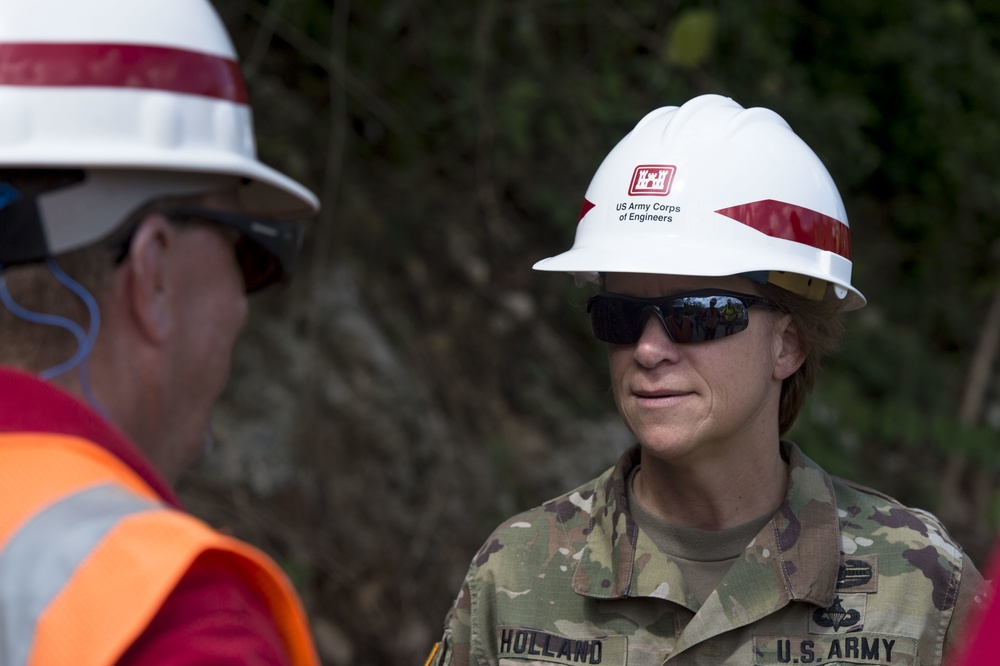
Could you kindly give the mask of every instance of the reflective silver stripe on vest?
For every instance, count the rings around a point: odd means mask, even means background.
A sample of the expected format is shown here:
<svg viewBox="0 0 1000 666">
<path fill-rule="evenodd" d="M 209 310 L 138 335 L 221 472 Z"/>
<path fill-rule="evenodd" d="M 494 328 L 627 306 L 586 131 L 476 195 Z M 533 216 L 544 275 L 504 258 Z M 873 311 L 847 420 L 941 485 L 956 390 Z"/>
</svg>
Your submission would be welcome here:
<svg viewBox="0 0 1000 666">
<path fill-rule="evenodd" d="M 70 495 L 47 507 L 31 518 L 16 532 L 0 554 L 0 664 L 14 666 L 26 664 L 34 639 L 36 623 L 51 602 L 71 578 L 79 566 L 117 523 L 127 515 L 160 507 L 156 503 L 132 494 L 117 485 L 108 484 L 89 488 Z"/>
</svg>

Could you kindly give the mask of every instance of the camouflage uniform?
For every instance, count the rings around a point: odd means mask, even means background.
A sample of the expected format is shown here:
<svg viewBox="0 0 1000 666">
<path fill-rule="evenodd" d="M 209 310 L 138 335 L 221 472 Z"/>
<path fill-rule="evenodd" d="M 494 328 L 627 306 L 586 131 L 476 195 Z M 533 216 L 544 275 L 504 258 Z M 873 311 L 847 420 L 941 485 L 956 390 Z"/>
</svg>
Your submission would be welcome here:
<svg viewBox="0 0 1000 666">
<path fill-rule="evenodd" d="M 713 664 L 939 664 L 983 579 L 933 515 L 907 508 L 881 494 L 829 476 L 790 442 L 781 444 L 790 469 L 787 496 L 769 523 L 760 531 L 698 611 L 691 611 L 677 565 L 637 527 L 626 503 L 626 479 L 639 461 L 638 446 L 627 452 L 612 469 L 582 487 L 502 523 L 476 555 L 447 622 L 444 637 L 429 663 L 456 666 L 495 664 Z"/>
</svg>

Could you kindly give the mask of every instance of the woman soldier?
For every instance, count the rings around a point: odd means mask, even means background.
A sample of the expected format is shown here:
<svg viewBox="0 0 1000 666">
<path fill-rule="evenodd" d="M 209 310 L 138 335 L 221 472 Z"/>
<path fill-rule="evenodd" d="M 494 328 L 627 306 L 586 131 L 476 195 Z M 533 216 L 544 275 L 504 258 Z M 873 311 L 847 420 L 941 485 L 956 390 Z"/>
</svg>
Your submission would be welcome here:
<svg viewBox="0 0 1000 666">
<path fill-rule="evenodd" d="M 573 248 L 534 265 L 539 270 L 569 272 L 598 283 L 601 291 L 587 302 L 595 336 L 607 343 L 612 387 L 619 414 L 638 442 L 610 470 L 585 485 L 504 522 L 475 557 L 431 660 L 435 664 L 830 664 L 940 664 L 983 579 L 933 515 L 904 506 L 878 492 L 829 476 L 793 443 L 782 439 L 812 388 L 821 357 L 834 348 L 840 334 L 839 313 L 863 307 L 865 299 L 851 283 L 849 228 L 840 195 L 820 160 L 777 114 L 762 108 L 745 109 L 728 98 L 710 95 L 651 112 L 608 154 L 587 191 Z M 676 307 L 697 321 L 714 301 L 735 311 L 733 326 L 684 340 L 671 335 L 668 319 Z M 670 204 L 671 215 L 638 221 L 617 211 Z"/>
</svg>

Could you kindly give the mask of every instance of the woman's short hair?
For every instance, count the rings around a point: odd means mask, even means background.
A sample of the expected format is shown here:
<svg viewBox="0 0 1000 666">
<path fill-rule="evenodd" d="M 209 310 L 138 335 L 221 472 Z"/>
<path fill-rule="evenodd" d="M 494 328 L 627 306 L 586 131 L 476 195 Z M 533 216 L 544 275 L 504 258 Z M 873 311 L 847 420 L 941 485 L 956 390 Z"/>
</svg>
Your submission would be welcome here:
<svg viewBox="0 0 1000 666">
<path fill-rule="evenodd" d="M 767 282 L 758 286 L 758 292 L 780 312 L 790 315 L 801 345 L 806 353 L 805 360 L 797 371 L 783 381 L 779 409 L 779 433 L 783 436 L 793 425 L 815 383 L 822 360 L 838 347 L 843 336 L 844 328 L 840 315 L 841 302 L 829 294 L 824 299 L 815 300 L 804 297 Z"/>
</svg>

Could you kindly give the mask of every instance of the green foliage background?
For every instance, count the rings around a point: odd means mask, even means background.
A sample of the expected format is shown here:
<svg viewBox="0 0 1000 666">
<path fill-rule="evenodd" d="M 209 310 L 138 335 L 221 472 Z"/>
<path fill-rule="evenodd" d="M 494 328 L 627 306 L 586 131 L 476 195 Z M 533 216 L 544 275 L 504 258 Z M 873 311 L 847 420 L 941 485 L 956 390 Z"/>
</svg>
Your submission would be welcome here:
<svg viewBox="0 0 1000 666">
<path fill-rule="evenodd" d="M 580 307 L 585 295 L 569 278 L 531 272 L 531 263 L 570 246 L 583 192 L 601 159 L 645 112 L 707 92 L 726 94 L 744 105 L 774 108 L 816 150 L 840 187 L 852 224 L 855 283 L 870 301 L 866 309 L 848 316 L 848 342 L 831 361 L 791 438 L 831 470 L 938 513 L 978 562 L 983 563 L 1000 513 L 996 482 L 1000 458 L 1000 379 L 991 346 L 1000 336 L 987 314 L 1000 288 L 1000 4 L 954 0 L 915 0 L 905 3 L 835 0 L 613 2 L 609 0 L 215 0 L 241 54 L 255 111 L 260 154 L 318 191 L 324 207 L 307 243 L 306 265 L 288 302 L 262 301 L 261 310 L 300 318 L 305 337 L 323 335 L 319 300 L 335 266 L 350 266 L 380 327 L 429 388 L 430 395 L 464 444 L 460 457 L 483 459 L 482 478 L 469 472 L 469 486 L 452 479 L 449 500 L 463 505 L 469 522 L 436 525 L 431 551 L 416 569 L 393 563 L 413 590 L 373 602 L 410 608 L 418 628 L 410 643 L 386 641 L 404 611 L 383 609 L 362 623 L 350 609 L 350 594 L 330 583 L 316 559 L 299 579 L 313 614 L 338 627 L 350 651 L 326 650 L 327 662 L 412 663 L 435 637 L 467 562 L 497 519 L 564 490 L 522 473 L 522 432 L 531 432 L 551 456 L 534 458 L 556 468 L 575 453 L 571 442 L 556 445 L 568 423 L 612 415 L 603 350 L 589 337 Z M 350 547 L 335 540 L 328 547 L 352 558 Z M 299 447 L 327 445 L 305 433 Z"/>
</svg>

